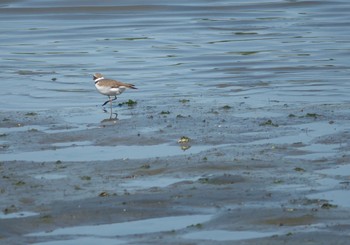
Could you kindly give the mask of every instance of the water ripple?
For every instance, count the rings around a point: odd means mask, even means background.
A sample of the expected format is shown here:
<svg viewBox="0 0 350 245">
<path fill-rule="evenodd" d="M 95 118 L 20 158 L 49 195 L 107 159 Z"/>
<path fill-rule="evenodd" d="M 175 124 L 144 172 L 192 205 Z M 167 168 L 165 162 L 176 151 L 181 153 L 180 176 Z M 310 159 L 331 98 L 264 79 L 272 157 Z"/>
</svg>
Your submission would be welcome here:
<svg viewBox="0 0 350 245">
<path fill-rule="evenodd" d="M 233 2 L 227 0 L 215 1 L 203 0 L 193 3 L 183 0 L 168 4 L 158 0 L 147 1 L 133 0 L 124 3 L 88 0 L 76 2 L 62 0 L 53 2 L 27 0 L 3 3 L 0 7 L 1 32 L 7 34 L 0 38 L 0 45 L 3 49 L 0 64 L 3 68 L 3 81 L 9 82 L 17 86 L 6 86 L 2 82 L 0 95 L 11 99 L 11 95 L 30 94 L 32 97 L 22 97 L 7 101 L 6 107 L 16 109 L 19 105 L 42 106 L 43 102 L 39 98 L 54 98 L 64 93 L 67 100 L 77 105 L 85 102 L 76 95 L 84 94 L 98 102 L 100 98 L 96 93 L 91 78 L 92 73 L 99 71 L 124 81 L 131 81 L 139 86 L 143 92 L 130 95 L 134 99 L 148 98 L 154 94 L 173 94 L 174 90 L 169 90 L 168 86 L 173 87 L 177 93 L 187 94 L 200 97 L 204 94 L 212 94 L 211 86 L 217 86 L 216 96 L 227 93 L 227 86 L 239 86 L 251 90 L 258 84 L 263 83 L 270 85 L 263 90 L 267 97 L 272 98 L 276 95 L 270 88 L 293 87 L 294 89 L 279 91 L 287 96 L 294 96 L 292 90 L 308 96 L 337 96 L 337 100 L 347 100 L 345 94 L 350 91 L 346 81 L 349 76 L 348 54 L 350 49 L 348 38 L 350 33 L 348 13 L 350 9 L 350 5 L 346 0 L 332 1 L 258 1 L 254 0 Z M 317 81 L 318 90 L 313 91 L 309 90 L 309 81 Z M 59 106 L 59 102 L 52 99 L 52 103 L 48 102 L 44 106 Z M 260 93 L 261 87 L 257 85 L 256 89 Z M 150 83 L 154 88 L 148 89 Z"/>
</svg>

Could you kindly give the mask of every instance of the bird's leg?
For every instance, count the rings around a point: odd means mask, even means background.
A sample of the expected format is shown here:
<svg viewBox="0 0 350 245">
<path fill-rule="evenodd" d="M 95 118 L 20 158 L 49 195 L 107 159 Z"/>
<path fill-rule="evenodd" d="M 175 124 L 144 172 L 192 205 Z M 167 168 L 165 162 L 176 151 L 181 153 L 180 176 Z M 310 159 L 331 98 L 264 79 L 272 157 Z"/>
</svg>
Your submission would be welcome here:
<svg viewBox="0 0 350 245">
<path fill-rule="evenodd" d="M 117 96 L 115 96 L 112 100 L 110 96 L 108 96 L 109 99 L 101 105 L 104 106 L 105 106 L 108 102 L 113 103 L 111 102 L 117 99 Z"/>
<path fill-rule="evenodd" d="M 117 118 L 117 113 L 113 113 L 112 108 L 112 101 L 116 100 L 117 98 L 117 96 L 116 96 L 112 99 L 110 98 L 111 109 L 110 110 L 110 119 L 112 119 L 112 115 L 115 114 L 116 115 L 115 118 Z"/>
<path fill-rule="evenodd" d="M 108 100 L 101 105 L 104 106 L 109 102 L 111 101 L 110 95 L 109 97 L 108 95 L 109 100 Z"/>
<path fill-rule="evenodd" d="M 113 113 L 112 104 L 112 100 L 110 97 L 110 118 L 112 118 L 112 111 Z"/>
<path fill-rule="evenodd" d="M 112 101 L 116 100 L 117 98 L 117 97 L 116 95 Z"/>
</svg>

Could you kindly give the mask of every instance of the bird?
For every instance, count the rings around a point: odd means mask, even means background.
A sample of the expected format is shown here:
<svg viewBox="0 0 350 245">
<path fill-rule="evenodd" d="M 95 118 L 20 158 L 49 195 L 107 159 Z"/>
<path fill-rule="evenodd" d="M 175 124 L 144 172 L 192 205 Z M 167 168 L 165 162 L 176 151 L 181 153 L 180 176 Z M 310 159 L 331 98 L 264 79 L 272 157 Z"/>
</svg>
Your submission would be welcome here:
<svg viewBox="0 0 350 245">
<path fill-rule="evenodd" d="M 101 105 L 105 106 L 109 101 L 112 109 L 112 101 L 116 100 L 118 95 L 122 94 L 126 89 L 137 89 L 134 84 L 124 83 L 119 81 L 106 78 L 100 73 L 96 73 L 93 75 L 93 79 L 95 83 L 95 86 L 99 93 L 108 96 L 108 100 Z M 112 99 L 113 95 L 115 97 Z"/>
</svg>

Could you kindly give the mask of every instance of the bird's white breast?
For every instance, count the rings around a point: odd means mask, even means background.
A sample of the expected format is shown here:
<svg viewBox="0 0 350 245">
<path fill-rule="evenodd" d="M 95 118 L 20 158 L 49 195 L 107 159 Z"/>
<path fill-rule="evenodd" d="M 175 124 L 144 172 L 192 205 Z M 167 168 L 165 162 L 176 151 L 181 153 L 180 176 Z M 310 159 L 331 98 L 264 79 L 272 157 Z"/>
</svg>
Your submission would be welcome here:
<svg viewBox="0 0 350 245">
<path fill-rule="evenodd" d="M 96 88 L 101 94 L 109 96 L 115 96 L 120 94 L 124 92 L 126 88 L 127 87 L 121 86 L 117 88 L 114 88 L 106 86 L 101 86 L 97 84 L 99 83 L 96 83 L 95 86 Z"/>
</svg>

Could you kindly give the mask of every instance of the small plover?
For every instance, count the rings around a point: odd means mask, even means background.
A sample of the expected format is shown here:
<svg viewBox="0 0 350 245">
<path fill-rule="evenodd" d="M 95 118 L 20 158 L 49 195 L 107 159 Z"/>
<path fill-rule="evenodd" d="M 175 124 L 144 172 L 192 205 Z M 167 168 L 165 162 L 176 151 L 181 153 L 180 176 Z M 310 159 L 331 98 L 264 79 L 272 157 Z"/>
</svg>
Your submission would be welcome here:
<svg viewBox="0 0 350 245">
<path fill-rule="evenodd" d="M 93 81 L 94 79 L 96 89 L 102 94 L 108 96 L 109 100 L 106 101 L 102 106 L 106 105 L 109 101 L 111 104 L 111 108 L 112 106 L 112 101 L 117 99 L 117 95 L 119 95 L 124 92 L 127 88 L 134 89 L 138 89 L 132 84 L 124 83 L 122 82 L 110 79 L 104 78 L 102 74 L 100 73 L 95 73 L 93 76 Z M 114 96 L 113 100 L 112 96 Z"/>
</svg>

